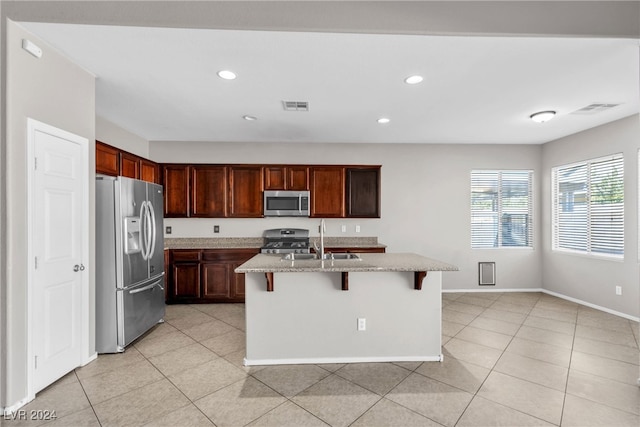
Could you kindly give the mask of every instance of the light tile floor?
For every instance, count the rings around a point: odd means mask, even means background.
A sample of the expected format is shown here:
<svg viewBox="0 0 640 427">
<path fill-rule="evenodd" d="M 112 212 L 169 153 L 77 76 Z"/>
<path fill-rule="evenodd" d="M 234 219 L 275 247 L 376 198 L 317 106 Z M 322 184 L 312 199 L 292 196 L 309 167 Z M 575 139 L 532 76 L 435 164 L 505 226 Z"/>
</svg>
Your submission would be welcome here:
<svg viewBox="0 0 640 427">
<path fill-rule="evenodd" d="M 443 362 L 380 363 L 243 367 L 244 343 L 244 305 L 168 305 L 165 323 L 155 327 L 121 354 L 101 356 L 42 391 L 24 410 L 55 410 L 58 418 L 49 425 L 72 426 L 389 426 L 552 426 L 640 426 L 639 349 L 638 323 L 540 293 L 459 293 L 443 295 Z M 3 421 L 5 426 L 38 425 L 36 421 Z"/>
</svg>

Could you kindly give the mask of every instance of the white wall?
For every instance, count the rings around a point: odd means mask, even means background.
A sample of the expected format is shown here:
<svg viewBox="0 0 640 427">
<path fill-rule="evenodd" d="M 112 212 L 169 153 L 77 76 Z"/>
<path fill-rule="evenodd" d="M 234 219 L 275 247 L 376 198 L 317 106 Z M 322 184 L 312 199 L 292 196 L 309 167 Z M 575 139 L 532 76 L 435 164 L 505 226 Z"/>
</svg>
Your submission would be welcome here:
<svg viewBox="0 0 640 427">
<path fill-rule="evenodd" d="M 145 158 L 149 158 L 149 142 L 145 139 L 97 115 L 95 121 L 95 139 L 128 152 Z"/>
<path fill-rule="evenodd" d="M 20 25 L 8 21 L 6 56 L 7 75 L 6 110 L 7 117 L 6 142 L 7 251 L 6 255 L 7 279 L 0 286 L 6 286 L 6 300 L 3 307 L 6 311 L 7 348 L 5 385 L 6 393 L 0 406 L 9 407 L 27 396 L 27 272 L 28 268 L 27 251 L 27 149 L 26 122 L 29 117 L 82 136 L 93 142 L 95 133 L 95 78 L 49 47 L 46 43 L 24 30 Z M 20 48 L 22 38 L 28 38 L 42 48 L 43 54 L 39 60 Z M 89 203 L 90 227 L 90 241 L 94 241 L 94 185 L 90 185 Z M 89 171 L 95 170 L 95 146 L 90 142 Z M 91 246 L 89 262 L 93 265 L 94 252 Z M 92 302 L 94 282 L 92 277 L 90 286 Z M 92 172 L 89 180 L 95 180 Z M 92 322 L 89 330 L 95 329 Z M 93 305 L 90 310 L 93 319 Z"/>
<path fill-rule="evenodd" d="M 638 261 L 638 150 L 640 146 L 640 123 L 638 115 L 624 119 L 545 144 L 542 150 L 542 220 L 543 228 L 542 241 L 543 245 L 542 258 L 543 275 L 542 280 L 544 288 L 554 292 L 636 317 L 640 316 L 640 291 Z M 624 153 L 625 217 L 625 244 L 623 261 L 616 261 L 600 258 L 568 254 L 551 250 L 551 169 L 556 166 L 608 155 L 616 153 Z M 615 285 L 622 286 L 623 290 L 622 296 L 615 296 Z"/>
<path fill-rule="evenodd" d="M 163 142 L 151 141 L 150 146 L 150 159 L 159 162 L 198 163 L 291 163 L 314 164 L 367 164 L 382 165 L 382 194 L 381 219 L 328 219 L 328 236 L 377 236 L 390 252 L 413 252 L 457 265 L 461 271 L 443 273 L 443 289 L 478 289 L 478 261 L 496 261 L 498 289 L 541 288 L 539 234 L 536 234 L 535 249 L 512 249 L 470 250 L 470 170 L 475 169 L 531 169 L 539 177 L 541 146 L 528 145 L 346 144 L 299 144 L 291 143 L 271 144 L 249 143 Z M 168 219 L 164 223 L 173 227 L 170 237 L 261 236 L 264 229 L 288 226 L 309 228 L 313 236 L 318 234 L 318 221 L 314 219 L 263 218 L 257 219 Z M 213 235 L 213 224 L 220 224 L 221 234 Z M 340 233 L 340 224 L 346 224 L 350 233 Z M 361 234 L 356 234 L 354 230 L 356 224 L 361 225 Z M 536 177 L 534 193 L 539 195 L 539 185 Z M 537 231 L 540 223 L 536 220 L 534 226 Z"/>
</svg>

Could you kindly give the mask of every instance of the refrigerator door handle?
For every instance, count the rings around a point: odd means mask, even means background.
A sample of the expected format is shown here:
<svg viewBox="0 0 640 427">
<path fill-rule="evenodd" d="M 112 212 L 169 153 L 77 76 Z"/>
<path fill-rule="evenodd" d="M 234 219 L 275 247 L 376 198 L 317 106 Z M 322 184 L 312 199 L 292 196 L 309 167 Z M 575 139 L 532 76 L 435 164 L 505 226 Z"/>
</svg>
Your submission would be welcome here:
<svg viewBox="0 0 640 427">
<path fill-rule="evenodd" d="M 143 287 L 133 290 L 129 290 L 129 294 L 134 294 L 148 290 L 153 288 L 156 286 L 160 287 L 161 290 L 165 290 L 164 289 L 160 284 L 162 282 L 158 281 Z"/>
<path fill-rule="evenodd" d="M 152 237 L 150 233 L 149 226 L 149 219 L 148 202 L 144 200 L 142 203 L 140 216 L 141 214 L 142 232 L 142 238 L 143 242 L 142 247 L 142 256 L 145 261 L 149 259 L 151 254 L 150 247 L 150 242 Z"/>
<path fill-rule="evenodd" d="M 146 248 L 146 224 L 145 226 L 146 218 L 146 201 L 142 201 L 140 209 L 140 245 L 141 253 L 143 260 L 147 261 Z"/>
<path fill-rule="evenodd" d="M 157 238 L 157 231 L 154 208 L 152 203 L 148 201 L 147 205 L 147 209 L 149 220 L 151 227 L 151 242 L 149 251 L 148 258 L 152 258 L 155 251 L 155 247 Z"/>
</svg>

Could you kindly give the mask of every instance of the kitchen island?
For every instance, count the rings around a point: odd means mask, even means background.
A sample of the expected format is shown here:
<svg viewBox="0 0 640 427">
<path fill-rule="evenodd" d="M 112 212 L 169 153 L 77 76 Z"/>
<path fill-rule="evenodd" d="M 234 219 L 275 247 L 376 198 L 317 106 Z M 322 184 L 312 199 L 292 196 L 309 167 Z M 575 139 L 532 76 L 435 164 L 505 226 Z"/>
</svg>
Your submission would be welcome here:
<svg viewBox="0 0 640 427">
<path fill-rule="evenodd" d="M 455 266 L 415 254 L 405 253 L 361 253 L 358 260 L 283 260 L 281 255 L 257 255 L 238 267 L 235 272 L 245 274 L 246 342 L 245 365 L 409 361 L 441 361 L 441 283 L 443 271 L 457 271 Z"/>
</svg>

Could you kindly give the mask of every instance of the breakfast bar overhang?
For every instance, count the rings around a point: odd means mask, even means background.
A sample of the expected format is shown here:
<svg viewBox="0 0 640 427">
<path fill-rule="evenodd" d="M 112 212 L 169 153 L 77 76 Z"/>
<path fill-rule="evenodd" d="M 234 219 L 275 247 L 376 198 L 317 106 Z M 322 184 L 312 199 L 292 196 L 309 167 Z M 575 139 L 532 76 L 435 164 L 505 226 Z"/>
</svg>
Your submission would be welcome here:
<svg viewBox="0 0 640 427">
<path fill-rule="evenodd" d="M 281 256 L 264 254 L 257 255 L 236 269 L 236 273 L 245 273 L 246 349 L 245 365 L 301 364 L 422 361 L 441 361 L 441 284 L 443 271 L 457 271 L 455 266 L 411 253 L 390 253 L 378 254 L 358 253 L 359 259 L 337 260 L 304 259 L 300 260 L 283 260 Z"/>
</svg>

